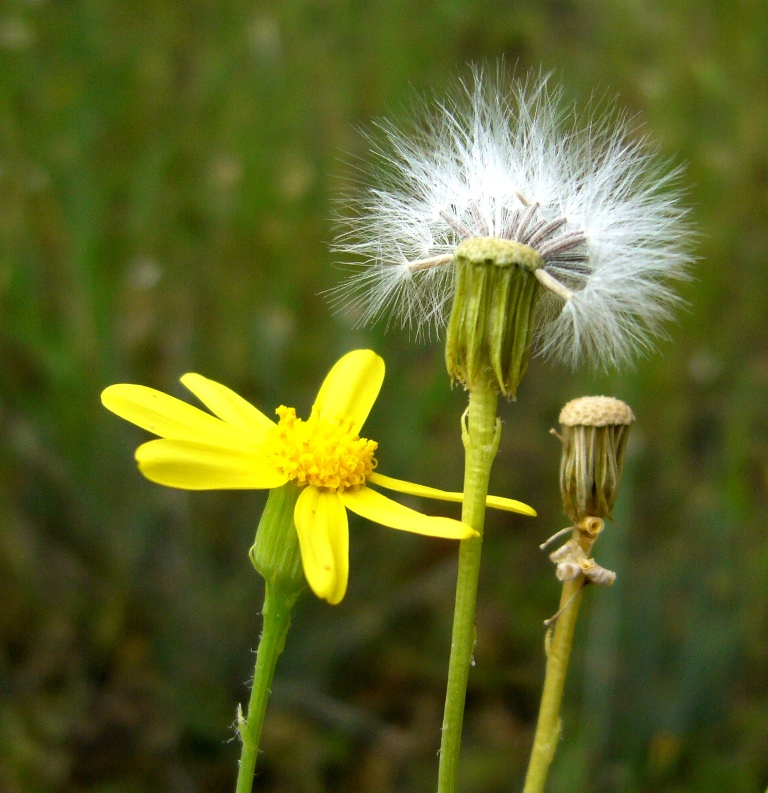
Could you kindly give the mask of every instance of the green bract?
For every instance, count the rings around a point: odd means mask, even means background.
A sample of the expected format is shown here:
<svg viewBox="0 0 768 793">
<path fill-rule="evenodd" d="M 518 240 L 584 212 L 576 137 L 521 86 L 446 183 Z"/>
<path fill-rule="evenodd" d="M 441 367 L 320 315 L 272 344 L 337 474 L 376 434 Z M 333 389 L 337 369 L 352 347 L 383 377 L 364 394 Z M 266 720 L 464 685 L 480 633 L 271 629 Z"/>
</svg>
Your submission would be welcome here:
<svg viewBox="0 0 768 793">
<path fill-rule="evenodd" d="M 541 287 L 533 273 L 544 264 L 540 254 L 532 248 L 519 242 L 488 237 L 472 237 L 459 244 L 455 253 L 456 280 L 454 300 L 446 335 L 446 363 L 450 377 L 471 389 L 476 384 L 488 385 L 509 398 L 514 398 L 519 384 L 526 370 L 529 358 L 533 332 L 534 311 Z"/>
</svg>

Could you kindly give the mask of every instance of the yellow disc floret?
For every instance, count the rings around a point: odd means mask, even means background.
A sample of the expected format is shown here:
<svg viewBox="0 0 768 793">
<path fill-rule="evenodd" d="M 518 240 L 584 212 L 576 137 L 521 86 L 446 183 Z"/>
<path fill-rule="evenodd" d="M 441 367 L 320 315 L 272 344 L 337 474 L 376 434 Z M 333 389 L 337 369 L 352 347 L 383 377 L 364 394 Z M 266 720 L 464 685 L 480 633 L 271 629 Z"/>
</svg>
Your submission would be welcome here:
<svg viewBox="0 0 768 793">
<path fill-rule="evenodd" d="M 269 455 L 271 463 L 300 486 L 309 485 L 338 492 L 363 485 L 378 464 L 373 455 L 378 446 L 377 442 L 359 437 L 352 429 L 353 419 L 340 417 L 327 418 L 314 409 L 308 420 L 298 419 L 294 408 L 281 406 L 275 410 L 280 419 L 271 439 Z"/>
</svg>

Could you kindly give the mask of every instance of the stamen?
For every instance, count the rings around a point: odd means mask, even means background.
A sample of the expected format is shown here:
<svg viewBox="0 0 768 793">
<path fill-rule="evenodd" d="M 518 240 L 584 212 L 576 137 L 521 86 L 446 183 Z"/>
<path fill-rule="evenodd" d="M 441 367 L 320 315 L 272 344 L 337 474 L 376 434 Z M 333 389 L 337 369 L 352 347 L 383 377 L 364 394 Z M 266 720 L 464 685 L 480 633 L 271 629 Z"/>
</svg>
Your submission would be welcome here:
<svg viewBox="0 0 768 793">
<path fill-rule="evenodd" d="M 376 442 L 360 437 L 352 430 L 352 419 L 340 417 L 326 418 L 314 408 L 308 420 L 304 421 L 296 417 L 295 409 L 280 406 L 276 412 L 280 420 L 269 436 L 267 453 L 272 463 L 291 480 L 301 487 L 308 485 L 338 492 L 363 486 L 376 466 L 374 454 L 377 447 Z"/>
<path fill-rule="evenodd" d="M 407 263 L 407 268 L 413 272 L 428 269 L 448 264 L 454 260 L 454 254 L 444 254 L 428 258 Z"/>
<path fill-rule="evenodd" d="M 558 296 L 567 302 L 573 298 L 574 293 L 563 284 L 555 278 L 543 268 L 539 267 L 534 271 L 534 275 L 542 286 L 549 291 Z"/>
</svg>

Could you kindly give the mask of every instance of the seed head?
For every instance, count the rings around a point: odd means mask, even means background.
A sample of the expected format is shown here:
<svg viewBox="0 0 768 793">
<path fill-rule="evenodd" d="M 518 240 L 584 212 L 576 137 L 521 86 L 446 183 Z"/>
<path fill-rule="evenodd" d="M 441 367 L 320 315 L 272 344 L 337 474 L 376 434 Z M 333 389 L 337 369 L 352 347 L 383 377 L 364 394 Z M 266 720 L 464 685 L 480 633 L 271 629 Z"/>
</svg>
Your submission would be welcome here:
<svg viewBox="0 0 768 793">
<path fill-rule="evenodd" d="M 348 196 L 335 251 L 363 259 L 331 296 L 336 305 L 355 307 L 363 325 L 384 317 L 423 336 L 443 326 L 454 298 L 456 274 L 455 250 L 465 239 L 489 237 L 516 242 L 534 250 L 543 264 L 534 271 L 542 297 L 536 303 L 535 342 L 541 355 L 575 366 L 587 359 L 600 366 L 618 365 L 649 349 L 679 301 L 669 281 L 686 277 L 691 233 L 677 184 L 681 169 L 669 166 L 625 114 L 612 107 L 582 115 L 563 107 L 560 89 L 551 87 L 547 75 L 507 81 L 499 68 L 494 78 L 477 69 L 454 95 L 431 106 L 423 102 L 403 130 L 386 121 L 379 122 L 380 137 L 371 141 L 378 172 L 358 191 Z"/>
<path fill-rule="evenodd" d="M 566 404 L 560 414 L 562 450 L 560 473 L 560 488 L 565 511 L 575 523 L 590 518 L 610 517 L 622 476 L 625 451 L 630 428 L 635 418 L 628 404 L 611 397 L 598 396 L 577 398 Z"/>
</svg>

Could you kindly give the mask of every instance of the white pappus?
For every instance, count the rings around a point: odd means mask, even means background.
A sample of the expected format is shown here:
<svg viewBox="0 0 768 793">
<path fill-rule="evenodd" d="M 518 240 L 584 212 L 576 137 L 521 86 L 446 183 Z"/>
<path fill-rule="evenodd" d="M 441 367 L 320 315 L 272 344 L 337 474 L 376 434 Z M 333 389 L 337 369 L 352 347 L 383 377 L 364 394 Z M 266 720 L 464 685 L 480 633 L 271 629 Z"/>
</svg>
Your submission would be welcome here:
<svg viewBox="0 0 768 793">
<path fill-rule="evenodd" d="M 362 325 L 385 316 L 423 337 L 444 324 L 453 294 L 453 250 L 468 237 L 495 237 L 517 241 L 537 250 L 545 264 L 536 274 L 545 291 L 538 305 L 536 345 L 540 354 L 576 366 L 586 359 L 599 366 L 618 365 L 649 349 L 679 300 L 669 282 L 686 277 L 692 234 L 678 184 L 681 169 L 669 166 L 625 114 L 612 107 L 588 110 L 583 116 L 563 106 L 561 89 L 551 87 L 548 75 L 507 82 L 500 67 L 493 78 L 477 68 L 451 99 L 419 106 L 404 130 L 385 121 L 376 124 L 381 134 L 370 138 L 376 171 L 344 199 L 334 251 L 358 258 L 348 278 L 331 291 L 336 307 L 355 307 Z"/>
</svg>

